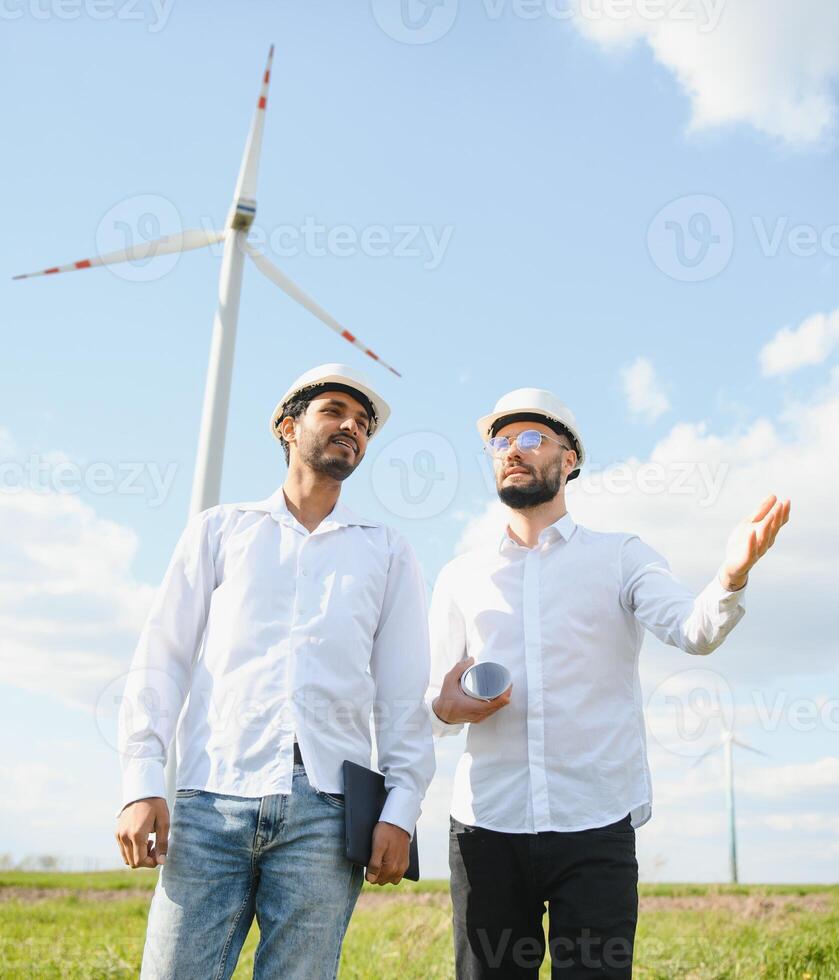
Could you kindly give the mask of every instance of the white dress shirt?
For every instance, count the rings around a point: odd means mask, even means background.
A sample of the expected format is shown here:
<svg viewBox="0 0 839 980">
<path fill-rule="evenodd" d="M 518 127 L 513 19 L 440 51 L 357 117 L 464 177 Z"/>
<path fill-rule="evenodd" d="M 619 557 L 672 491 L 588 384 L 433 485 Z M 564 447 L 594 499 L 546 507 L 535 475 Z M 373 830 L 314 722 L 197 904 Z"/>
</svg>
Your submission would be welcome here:
<svg viewBox="0 0 839 980">
<path fill-rule="evenodd" d="M 293 742 L 297 739 L 312 787 L 327 793 L 343 793 L 342 762 L 371 766 L 370 714 L 373 709 L 379 763 L 389 794 L 381 818 L 413 833 L 425 792 L 434 772 L 433 737 L 424 698 L 430 676 L 425 587 L 416 557 L 404 538 L 386 526 L 357 518 L 340 502 L 311 534 L 292 516 L 280 487 L 268 500 L 216 506 L 193 517 L 180 538 L 136 648 L 120 712 L 120 747 L 123 771 L 123 806 L 142 797 L 165 796 L 164 763 L 177 720 L 177 787 L 248 797 L 292 792 Z"/>
<path fill-rule="evenodd" d="M 451 813 L 464 823 L 506 832 L 575 831 L 612 823 L 630 813 L 634 828 L 650 819 L 652 795 L 638 663 L 644 627 L 665 642 L 698 656 L 712 652 L 744 614 L 743 591 L 727 592 L 716 578 L 697 596 L 674 578 L 665 559 L 634 535 L 596 532 L 577 525 L 568 514 L 541 532 L 534 549 L 518 545 L 505 533 L 500 544 L 459 556 L 444 567 L 436 582 L 430 609 L 432 665 L 428 704 L 439 694 L 443 677 L 456 662 L 467 657 L 501 663 L 511 671 L 513 687 L 510 703 L 482 722 L 469 725 L 466 747 L 457 767 Z M 458 733 L 464 725 L 447 725 L 431 712 L 435 735 Z"/>
</svg>

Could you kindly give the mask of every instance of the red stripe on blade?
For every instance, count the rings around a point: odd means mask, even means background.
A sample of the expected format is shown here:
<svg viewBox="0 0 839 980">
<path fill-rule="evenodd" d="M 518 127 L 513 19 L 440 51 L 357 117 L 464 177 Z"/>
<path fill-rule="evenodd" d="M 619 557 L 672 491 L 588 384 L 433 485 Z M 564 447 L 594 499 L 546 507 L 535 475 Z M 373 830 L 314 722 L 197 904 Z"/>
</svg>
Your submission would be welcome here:
<svg viewBox="0 0 839 980">
<path fill-rule="evenodd" d="M 90 268 L 91 264 L 90 260 L 82 260 L 75 263 L 76 269 L 81 269 Z"/>
<path fill-rule="evenodd" d="M 348 330 L 344 330 L 341 335 L 350 342 L 354 342 L 356 339 Z"/>
<path fill-rule="evenodd" d="M 261 109 L 265 109 L 266 107 L 266 97 L 262 96 L 261 96 L 258 103 L 258 108 Z"/>
<path fill-rule="evenodd" d="M 56 268 L 52 268 L 44 270 L 45 275 L 58 273 L 60 269 Z"/>
</svg>

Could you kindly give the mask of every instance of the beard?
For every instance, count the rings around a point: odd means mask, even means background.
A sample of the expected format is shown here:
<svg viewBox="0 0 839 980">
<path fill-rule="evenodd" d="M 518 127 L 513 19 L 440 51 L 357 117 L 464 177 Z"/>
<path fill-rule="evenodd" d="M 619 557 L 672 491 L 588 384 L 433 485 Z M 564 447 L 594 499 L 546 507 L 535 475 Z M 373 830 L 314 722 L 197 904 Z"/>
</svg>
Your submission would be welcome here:
<svg viewBox="0 0 839 980">
<path fill-rule="evenodd" d="M 298 443 L 301 460 L 312 469 L 337 481 L 343 481 L 353 473 L 364 456 L 359 452 L 349 459 L 339 447 L 331 443 L 335 435 L 320 437 L 314 434 L 306 433 Z"/>
<path fill-rule="evenodd" d="M 501 486 L 497 481 L 497 492 L 500 500 L 506 505 L 513 509 L 520 510 L 542 505 L 553 500 L 562 487 L 561 460 L 547 466 L 542 473 L 537 473 L 530 467 L 531 477 L 530 482 L 506 486 Z"/>
</svg>

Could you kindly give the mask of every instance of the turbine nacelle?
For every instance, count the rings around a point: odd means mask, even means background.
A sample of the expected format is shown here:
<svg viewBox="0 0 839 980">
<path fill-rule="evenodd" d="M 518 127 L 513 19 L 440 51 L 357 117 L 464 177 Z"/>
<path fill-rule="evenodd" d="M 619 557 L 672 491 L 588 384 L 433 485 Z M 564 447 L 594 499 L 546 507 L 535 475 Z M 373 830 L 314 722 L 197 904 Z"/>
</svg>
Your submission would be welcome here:
<svg viewBox="0 0 839 980">
<path fill-rule="evenodd" d="M 256 200 L 246 197 L 240 197 L 236 202 L 231 210 L 228 222 L 229 227 L 237 231 L 247 231 L 251 226 L 255 218 L 256 210 Z"/>
</svg>

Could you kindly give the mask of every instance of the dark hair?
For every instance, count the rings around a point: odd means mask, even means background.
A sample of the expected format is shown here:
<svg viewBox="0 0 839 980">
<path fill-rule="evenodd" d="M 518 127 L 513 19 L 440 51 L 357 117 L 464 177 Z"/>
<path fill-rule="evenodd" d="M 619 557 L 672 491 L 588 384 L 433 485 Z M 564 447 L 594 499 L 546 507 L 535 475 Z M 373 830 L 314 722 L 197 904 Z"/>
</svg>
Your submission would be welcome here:
<svg viewBox="0 0 839 980">
<path fill-rule="evenodd" d="M 308 406 L 315 397 L 330 391 L 341 391 L 349 394 L 363 406 L 369 416 L 368 429 L 368 436 L 370 431 L 370 426 L 378 420 L 372 404 L 363 393 L 346 385 L 335 383 L 333 384 L 312 386 L 297 393 L 283 406 L 282 413 L 275 422 L 275 429 L 279 429 L 283 421 L 287 416 L 297 420 L 304 414 Z M 290 460 L 290 447 L 288 442 L 281 437 L 282 446 L 287 466 Z"/>
<path fill-rule="evenodd" d="M 275 421 L 275 428 L 279 429 L 283 421 L 287 416 L 297 420 L 304 414 L 308 406 L 313 399 L 316 393 L 315 389 L 308 389 L 294 395 L 291 400 L 284 405 L 281 416 Z M 288 465 L 290 461 L 290 447 L 288 441 L 281 436 L 281 441 L 286 463 Z"/>
</svg>

